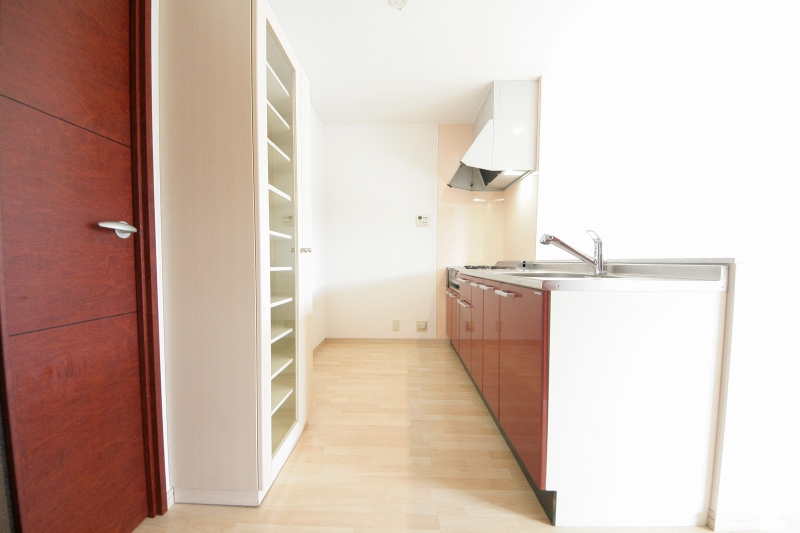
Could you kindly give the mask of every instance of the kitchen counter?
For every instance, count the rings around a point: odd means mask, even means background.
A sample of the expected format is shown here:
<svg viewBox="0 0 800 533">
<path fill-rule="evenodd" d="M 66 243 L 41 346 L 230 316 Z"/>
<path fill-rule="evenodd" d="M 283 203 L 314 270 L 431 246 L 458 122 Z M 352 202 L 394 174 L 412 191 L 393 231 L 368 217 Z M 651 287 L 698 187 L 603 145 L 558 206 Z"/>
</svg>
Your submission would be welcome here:
<svg viewBox="0 0 800 533">
<path fill-rule="evenodd" d="M 608 275 L 595 277 L 587 264 L 575 261 L 500 262 L 497 269 L 452 268 L 448 288 L 448 335 L 509 444 L 550 519 L 558 526 L 634 527 L 639 526 L 702 526 L 707 523 L 712 481 L 729 268 L 733 260 L 608 261 Z"/>
<path fill-rule="evenodd" d="M 587 264 L 577 261 L 555 261 L 521 262 L 516 268 L 498 269 L 469 269 L 462 267 L 455 267 L 458 274 L 478 277 L 502 283 L 546 291 L 624 291 L 647 292 L 726 292 L 728 285 L 728 264 L 733 260 L 722 260 L 718 263 L 708 262 L 713 260 L 648 260 L 644 261 L 607 261 L 607 274 L 595 276 Z"/>
</svg>

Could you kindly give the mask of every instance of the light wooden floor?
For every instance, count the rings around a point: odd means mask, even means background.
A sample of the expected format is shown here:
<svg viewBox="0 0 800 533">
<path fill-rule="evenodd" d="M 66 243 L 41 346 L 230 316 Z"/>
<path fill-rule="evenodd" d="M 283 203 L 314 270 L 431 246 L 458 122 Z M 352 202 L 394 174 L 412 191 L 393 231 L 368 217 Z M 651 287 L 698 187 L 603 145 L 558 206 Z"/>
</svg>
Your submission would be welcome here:
<svg viewBox="0 0 800 533">
<path fill-rule="evenodd" d="M 314 402 L 308 427 L 260 508 L 227 507 L 175 504 L 165 516 L 146 520 L 134 533 L 196 532 L 345 533 L 389 533 L 393 531 L 602 533 L 621 530 L 630 533 L 684 533 L 709 531 L 705 528 L 552 528 L 518 466 L 452 349 L 445 343 L 397 343 L 329 342 L 316 352 L 314 364 Z"/>
</svg>

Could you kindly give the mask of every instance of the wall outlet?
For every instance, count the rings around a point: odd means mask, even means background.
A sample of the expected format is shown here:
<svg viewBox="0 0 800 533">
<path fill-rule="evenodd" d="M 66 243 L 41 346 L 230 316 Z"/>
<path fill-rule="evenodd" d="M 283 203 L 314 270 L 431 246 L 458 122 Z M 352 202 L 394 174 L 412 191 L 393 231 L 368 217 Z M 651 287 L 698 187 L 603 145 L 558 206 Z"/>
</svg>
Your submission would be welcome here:
<svg viewBox="0 0 800 533">
<path fill-rule="evenodd" d="M 416 226 L 420 226 L 423 227 L 428 226 L 428 216 L 426 215 L 417 215 L 416 218 Z"/>
<path fill-rule="evenodd" d="M 392 331 L 399 331 L 400 329 L 400 325 L 399 320 L 392 320 Z"/>
<path fill-rule="evenodd" d="M 419 332 L 426 332 L 427 330 L 427 321 L 417 321 L 416 324 L 416 331 Z"/>
</svg>

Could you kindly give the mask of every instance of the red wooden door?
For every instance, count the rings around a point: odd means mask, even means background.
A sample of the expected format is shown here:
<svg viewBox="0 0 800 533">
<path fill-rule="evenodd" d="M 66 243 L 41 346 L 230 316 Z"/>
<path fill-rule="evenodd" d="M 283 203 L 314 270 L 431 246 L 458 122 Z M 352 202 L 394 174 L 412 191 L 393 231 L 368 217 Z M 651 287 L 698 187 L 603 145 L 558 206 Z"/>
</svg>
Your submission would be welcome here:
<svg viewBox="0 0 800 533">
<path fill-rule="evenodd" d="M 130 7 L 128 0 L 71 0 L 60 2 L 1 0 L 0 5 L 0 231 L 3 281 L 0 297 L 4 383 L 10 457 L 19 529 L 24 533 L 67 531 L 131 532 L 148 514 L 134 247 L 133 238 L 124 240 L 96 225 L 101 221 L 133 221 L 131 124 Z"/>
<path fill-rule="evenodd" d="M 500 297 L 500 313 L 501 329 L 500 334 L 499 421 L 538 487 L 544 491 L 546 474 L 547 404 L 547 330 L 547 293 L 505 284 L 501 284 L 500 290 L 514 297 Z"/>
<path fill-rule="evenodd" d="M 494 291 L 500 287 L 500 283 L 493 283 L 483 280 L 484 285 L 491 288 L 484 292 L 483 303 L 483 394 L 493 413 L 498 417 L 499 365 L 499 339 L 500 317 L 500 298 Z"/>
</svg>

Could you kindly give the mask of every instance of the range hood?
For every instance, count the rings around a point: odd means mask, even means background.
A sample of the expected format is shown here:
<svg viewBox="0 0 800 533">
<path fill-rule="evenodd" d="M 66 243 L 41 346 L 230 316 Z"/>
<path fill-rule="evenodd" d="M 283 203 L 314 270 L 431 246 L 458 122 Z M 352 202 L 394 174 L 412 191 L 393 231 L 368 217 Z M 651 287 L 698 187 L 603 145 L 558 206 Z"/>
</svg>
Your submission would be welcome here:
<svg viewBox="0 0 800 533">
<path fill-rule="evenodd" d="M 473 123 L 473 142 L 447 186 L 472 191 L 501 191 L 523 177 L 537 171 L 538 149 L 539 80 L 493 81 Z"/>
</svg>

